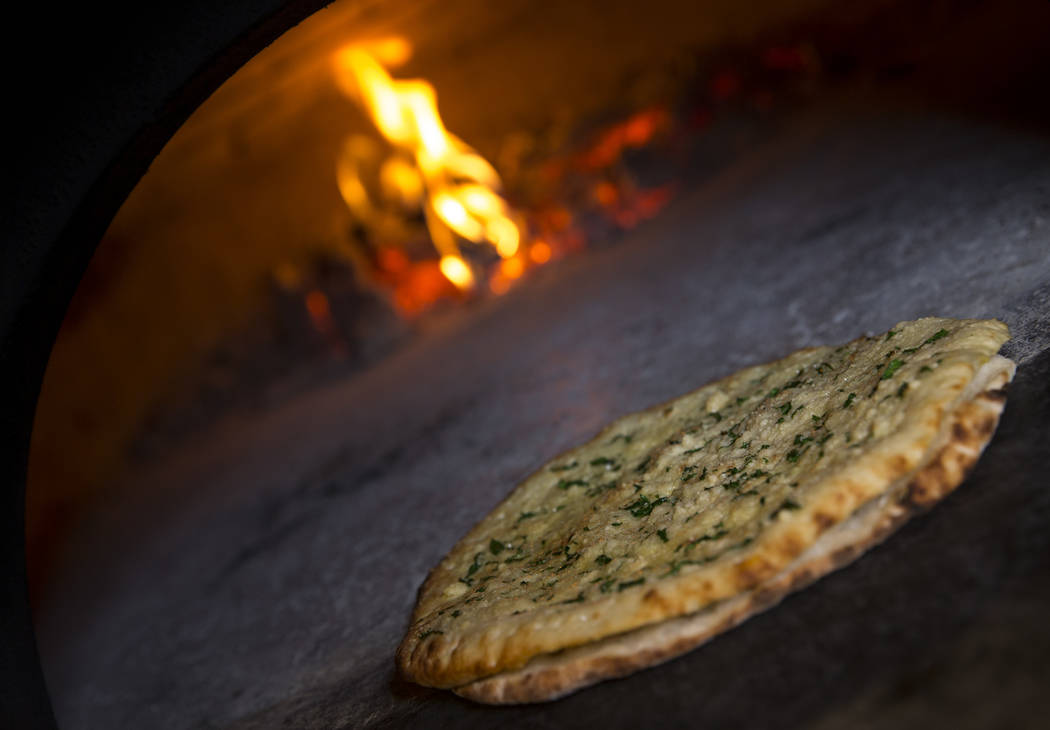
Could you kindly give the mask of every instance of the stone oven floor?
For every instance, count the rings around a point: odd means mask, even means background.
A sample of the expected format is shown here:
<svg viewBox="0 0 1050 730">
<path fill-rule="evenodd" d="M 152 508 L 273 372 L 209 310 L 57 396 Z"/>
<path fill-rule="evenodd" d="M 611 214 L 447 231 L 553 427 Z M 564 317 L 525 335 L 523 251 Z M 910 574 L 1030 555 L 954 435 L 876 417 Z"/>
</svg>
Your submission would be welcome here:
<svg viewBox="0 0 1050 730">
<path fill-rule="evenodd" d="M 841 102 L 811 111 L 704 187 L 684 195 L 622 245 L 567 262 L 397 353 L 378 367 L 304 394 L 266 412 L 230 418 L 127 479 L 107 508 L 85 523 L 39 623 L 42 658 L 60 724 L 69 728 L 596 727 L 1036 727 L 1049 712 L 1050 502 L 1046 473 L 1050 418 L 1050 135 L 915 109 Z M 1020 364 L 1000 430 L 973 474 L 956 493 L 861 560 L 681 659 L 546 705 L 493 709 L 399 682 L 392 657 L 427 569 L 525 474 L 619 415 L 669 398 L 743 366 L 769 360 L 803 346 L 839 342 L 902 320 L 932 315 L 1002 318 L 1015 334 L 1005 351 Z"/>
</svg>

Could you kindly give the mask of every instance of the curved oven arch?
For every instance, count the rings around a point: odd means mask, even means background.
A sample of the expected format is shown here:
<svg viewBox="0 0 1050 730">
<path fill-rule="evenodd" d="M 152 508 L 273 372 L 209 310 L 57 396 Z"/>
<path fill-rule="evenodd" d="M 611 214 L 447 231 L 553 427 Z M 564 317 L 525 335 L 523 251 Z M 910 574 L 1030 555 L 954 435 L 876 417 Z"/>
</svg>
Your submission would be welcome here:
<svg viewBox="0 0 1050 730">
<path fill-rule="evenodd" d="M 329 3 L 322 0 L 238 0 L 217 4 L 198 0 L 129 7 L 119 3 L 96 3 L 84 9 L 64 9 L 63 18 L 52 18 L 55 8 L 23 6 L 9 20 L 23 40 L 9 66 L 17 74 L 12 108 L 21 127 L 7 172 L 12 182 L 0 267 L 0 379 L 4 392 L 4 436 L 0 449 L 0 478 L 4 485 L 2 516 L 5 544 L 0 568 L 7 582 L 0 609 L 6 647 L 0 663 L 0 713 L 19 727 L 46 727 L 55 725 L 37 655 L 26 586 L 24 527 L 26 471 L 33 416 L 49 353 L 69 302 L 109 222 L 156 155 L 190 114 L 244 63 L 288 29 Z"/>
</svg>

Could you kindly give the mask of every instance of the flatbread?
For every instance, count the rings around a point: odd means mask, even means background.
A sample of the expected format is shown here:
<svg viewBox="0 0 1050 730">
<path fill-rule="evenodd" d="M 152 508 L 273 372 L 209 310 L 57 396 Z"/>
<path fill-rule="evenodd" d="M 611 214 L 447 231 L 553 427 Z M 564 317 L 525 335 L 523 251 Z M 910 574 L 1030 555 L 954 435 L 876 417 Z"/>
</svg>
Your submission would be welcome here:
<svg viewBox="0 0 1050 730">
<path fill-rule="evenodd" d="M 424 582 L 409 631 L 398 650 L 398 664 L 406 678 L 486 702 L 527 702 L 551 699 L 588 684 L 664 661 L 692 648 L 856 556 L 881 539 L 915 510 L 930 505 L 957 485 L 993 432 L 1013 365 L 994 354 L 1009 335 L 999 321 L 928 319 L 896 325 L 891 331 L 840 346 L 803 350 L 774 363 L 747 369 L 659 407 L 620 419 L 590 442 L 563 455 L 527 479 L 453 549 Z"/>
<path fill-rule="evenodd" d="M 994 430 L 1005 403 L 1005 387 L 1014 373 L 1012 362 L 998 356 L 984 368 L 989 381 L 978 396 L 955 411 L 951 429 L 954 437 L 943 446 L 937 456 L 914 475 L 898 481 L 888 492 L 860 508 L 850 518 L 824 532 L 813 545 L 782 571 L 753 590 L 716 603 L 693 614 L 652 624 L 626 633 L 534 659 L 520 669 L 481 679 L 454 689 L 457 694 L 476 701 L 491 704 L 529 703 L 555 699 L 603 680 L 620 677 L 678 657 L 746 619 L 777 604 L 786 594 L 803 588 L 824 575 L 855 560 L 869 548 L 881 542 L 914 514 L 924 510 L 954 489 L 975 463 Z"/>
</svg>

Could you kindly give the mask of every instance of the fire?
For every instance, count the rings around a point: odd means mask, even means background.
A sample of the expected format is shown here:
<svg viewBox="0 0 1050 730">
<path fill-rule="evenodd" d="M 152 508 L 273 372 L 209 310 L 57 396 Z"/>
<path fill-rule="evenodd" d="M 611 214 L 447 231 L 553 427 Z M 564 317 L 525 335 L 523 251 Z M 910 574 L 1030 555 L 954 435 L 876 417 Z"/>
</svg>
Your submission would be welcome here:
<svg viewBox="0 0 1050 730">
<path fill-rule="evenodd" d="M 501 182 L 494 168 L 464 142 L 447 131 L 438 112 L 436 92 L 431 84 L 421 79 L 395 80 L 387 70 L 403 63 L 411 56 L 411 45 L 403 39 L 395 38 L 346 46 L 334 55 L 333 62 L 337 83 L 344 93 L 361 104 L 384 139 L 395 149 L 391 157 L 380 167 L 380 184 L 384 195 L 404 206 L 421 208 L 435 249 L 440 256 L 440 272 L 459 289 L 467 292 L 475 286 L 475 276 L 461 250 L 456 236 L 469 242 L 491 245 L 504 261 L 516 257 L 524 237 L 522 219 L 499 193 Z M 337 166 L 337 183 L 345 203 L 364 222 L 379 216 L 359 172 L 360 148 L 352 139 L 345 145 Z"/>
<path fill-rule="evenodd" d="M 448 255 L 441 257 L 440 264 L 441 272 L 454 284 L 461 289 L 465 289 L 473 287 L 473 277 L 470 269 L 463 260 L 463 259 L 457 256 Z"/>
<path fill-rule="evenodd" d="M 544 241 L 540 240 L 535 242 L 529 249 L 529 255 L 533 262 L 537 264 L 544 264 L 550 261 L 552 254 L 551 246 Z"/>
</svg>

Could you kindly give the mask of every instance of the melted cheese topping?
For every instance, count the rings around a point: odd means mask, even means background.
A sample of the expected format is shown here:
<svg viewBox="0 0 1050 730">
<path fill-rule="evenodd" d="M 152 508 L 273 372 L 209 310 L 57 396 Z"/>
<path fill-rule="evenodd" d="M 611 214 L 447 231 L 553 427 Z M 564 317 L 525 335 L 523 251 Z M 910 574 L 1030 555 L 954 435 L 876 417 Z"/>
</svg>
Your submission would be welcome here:
<svg viewBox="0 0 1050 730">
<path fill-rule="evenodd" d="M 739 559 L 745 548 L 777 521 L 792 519 L 827 474 L 843 469 L 857 453 L 892 435 L 902 424 L 910 400 L 924 397 L 924 382 L 941 368 L 974 367 L 973 338 L 988 340 L 988 331 L 973 332 L 970 321 L 928 319 L 898 325 L 898 329 L 843 345 L 802 351 L 772 364 L 750 368 L 656 408 L 621 418 L 589 443 L 558 458 L 521 484 L 442 564 L 446 578 L 425 593 L 417 610 L 418 639 L 466 628 L 467 622 L 553 609 L 564 604 L 581 603 L 661 581 L 717 561 Z"/>
</svg>

